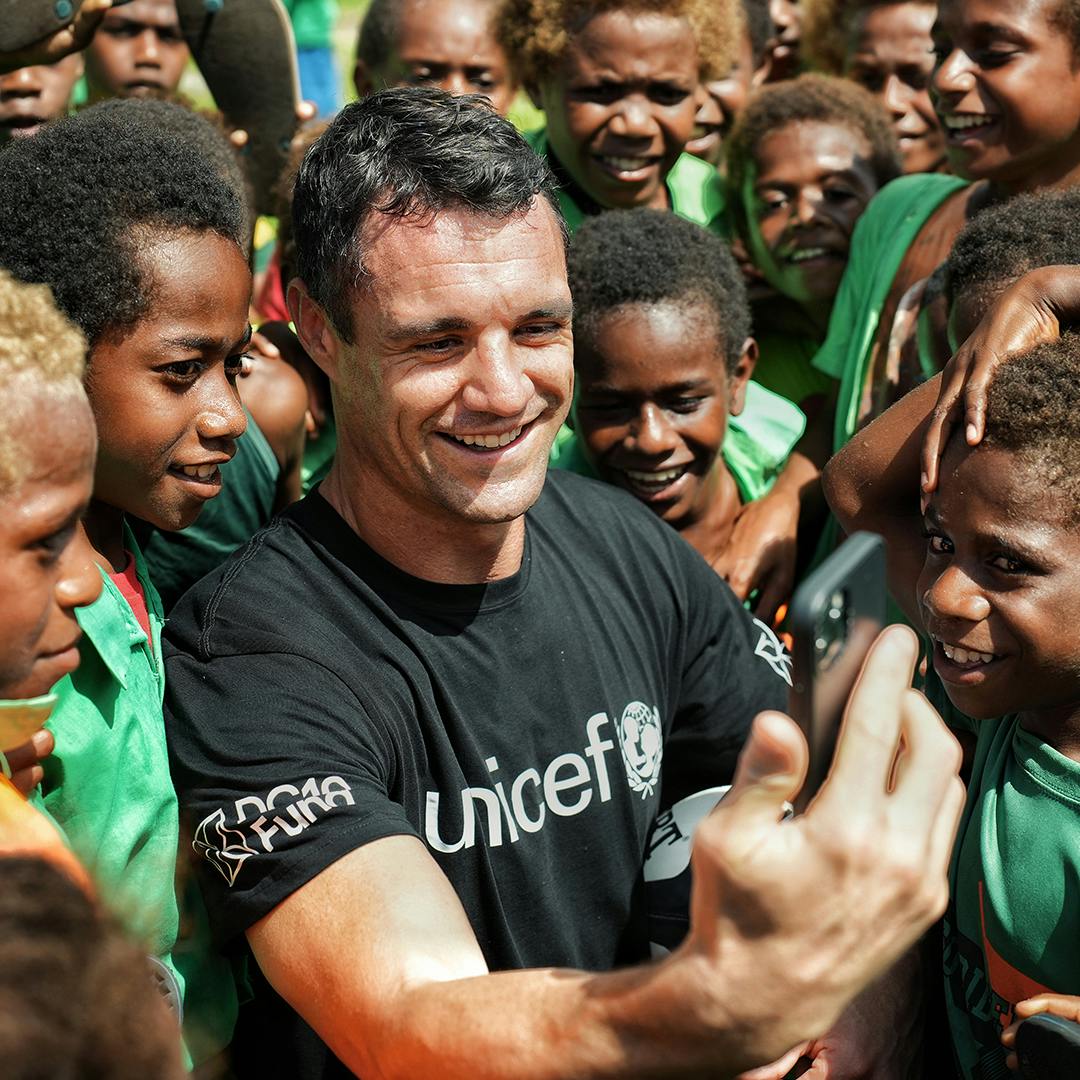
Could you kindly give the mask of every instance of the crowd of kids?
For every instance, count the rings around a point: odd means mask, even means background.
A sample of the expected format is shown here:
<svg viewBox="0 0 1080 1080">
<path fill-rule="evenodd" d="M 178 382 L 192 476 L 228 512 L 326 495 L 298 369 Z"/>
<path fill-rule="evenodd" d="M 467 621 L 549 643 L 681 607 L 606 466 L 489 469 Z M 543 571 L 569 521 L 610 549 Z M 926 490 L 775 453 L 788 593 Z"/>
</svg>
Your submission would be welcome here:
<svg viewBox="0 0 1080 1080">
<path fill-rule="evenodd" d="M 948 909 L 921 963 L 941 998 L 898 976 L 871 1006 L 896 1039 L 891 1070 L 808 1044 L 758 1076 L 782 1078 L 801 1055 L 812 1076 L 1000 1078 L 1016 1067 L 1016 1024 L 1039 1011 L 1080 1018 L 1080 507 L 1080 287 L 1080 20 L 1078 0 L 370 0 L 349 63 L 356 98 L 420 86 L 473 97 L 510 120 L 557 180 L 573 309 L 574 398 L 549 463 L 619 489 L 627 514 L 636 499 L 693 547 L 758 621 L 763 648 L 778 648 L 795 585 L 853 530 L 884 536 L 893 613 L 920 634 L 924 663 L 914 680 L 963 745 L 967 796 L 950 864 Z M 255 961 L 236 939 L 222 940 L 202 898 L 195 867 L 215 853 L 181 816 L 166 736 L 166 623 L 189 587 L 256 544 L 275 515 L 315 491 L 332 466 L 339 437 L 329 379 L 297 337 L 292 187 L 299 164 L 344 102 L 336 3 L 288 0 L 303 90 L 320 116 L 297 131 L 273 219 L 257 216 L 243 148 L 248 135 L 178 91 L 193 62 L 181 23 L 185 0 L 86 0 L 71 27 L 0 59 L 0 737 L 0 1070 L 7 1077 L 242 1077 L 256 1074 L 232 1035 L 242 1021 Z M 951 1048 L 919 1037 L 947 1029 Z M 539 1075 L 509 1066 L 483 1075 Z"/>
</svg>

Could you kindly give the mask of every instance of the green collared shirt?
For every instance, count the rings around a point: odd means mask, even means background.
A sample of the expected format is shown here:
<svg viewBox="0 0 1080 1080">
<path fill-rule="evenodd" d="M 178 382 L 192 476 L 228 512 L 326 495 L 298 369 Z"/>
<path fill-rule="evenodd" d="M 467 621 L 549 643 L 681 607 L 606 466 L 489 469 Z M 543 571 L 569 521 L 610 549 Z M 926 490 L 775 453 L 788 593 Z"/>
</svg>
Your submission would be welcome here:
<svg viewBox="0 0 1080 1080">
<path fill-rule="evenodd" d="M 44 762 L 45 778 L 32 800 L 52 817 L 96 882 L 105 903 L 148 954 L 157 958 L 175 981 L 175 992 L 186 1004 L 185 1038 L 196 1063 L 221 1049 L 230 1039 L 236 1008 L 235 989 L 227 963 L 209 952 L 205 942 L 189 942 L 174 962 L 179 923 L 175 876 L 179 841 L 178 805 L 171 781 L 163 719 L 164 671 L 161 652 L 162 606 L 133 533 L 125 523 L 125 547 L 132 553 L 149 614 L 152 646 L 126 599 L 104 571 L 101 597 L 75 613 L 83 632 L 78 669 L 55 685 L 57 700 L 47 725 L 57 741 L 54 753 Z"/>
</svg>

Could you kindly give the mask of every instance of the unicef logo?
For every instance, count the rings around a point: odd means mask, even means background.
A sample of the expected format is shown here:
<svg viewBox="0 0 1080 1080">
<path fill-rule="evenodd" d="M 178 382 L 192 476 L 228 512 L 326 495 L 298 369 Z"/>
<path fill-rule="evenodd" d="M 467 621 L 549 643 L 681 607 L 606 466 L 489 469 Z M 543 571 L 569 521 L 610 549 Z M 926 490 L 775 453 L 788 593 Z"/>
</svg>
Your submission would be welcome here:
<svg viewBox="0 0 1080 1080">
<path fill-rule="evenodd" d="M 663 751 L 663 732 L 658 708 L 650 708 L 642 702 L 631 702 L 624 710 L 618 726 L 620 745 L 630 788 L 644 799 L 653 794 L 660 775 L 660 768 Z"/>
</svg>

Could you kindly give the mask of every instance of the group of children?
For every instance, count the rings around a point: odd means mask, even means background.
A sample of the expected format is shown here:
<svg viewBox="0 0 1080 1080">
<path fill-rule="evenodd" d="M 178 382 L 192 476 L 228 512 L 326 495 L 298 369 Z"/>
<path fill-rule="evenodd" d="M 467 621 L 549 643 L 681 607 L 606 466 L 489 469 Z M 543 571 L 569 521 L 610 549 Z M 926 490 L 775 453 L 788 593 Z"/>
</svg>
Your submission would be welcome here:
<svg viewBox="0 0 1080 1080">
<path fill-rule="evenodd" d="M 353 81 L 361 97 L 390 86 L 428 85 L 487 97 L 504 116 L 541 118 L 524 136 L 560 180 L 574 311 L 576 399 L 550 462 L 623 488 L 682 534 L 761 617 L 772 621 L 798 578 L 848 530 L 868 528 L 887 538 L 890 596 L 927 639 L 926 691 L 970 750 L 968 803 L 956 848 L 941 964 L 956 1062 L 965 1080 L 1000 1076 L 1017 1019 L 1046 1007 L 1070 1015 L 1080 992 L 1076 834 L 1080 804 L 1080 644 L 1070 629 L 1080 553 L 1072 551 L 1080 509 L 1080 339 L 1040 323 L 1020 351 L 982 369 L 986 431 L 953 434 L 932 488 L 919 459 L 948 359 L 1028 270 L 1080 263 L 1073 227 L 1080 196 L 1080 20 L 1072 0 L 806 0 L 803 22 L 759 0 L 372 0 L 359 37 Z M 126 932 L 155 958 L 157 977 L 183 1024 L 185 1054 L 207 1076 L 245 1073 L 227 1054 L 243 984 L 242 964 L 211 946 L 172 789 L 162 718 L 161 626 L 177 597 L 326 474 L 337 439 L 326 380 L 290 332 L 284 294 L 293 271 L 286 183 L 280 222 L 265 250 L 252 303 L 255 222 L 241 161 L 223 127 L 174 102 L 129 100 L 173 95 L 188 58 L 172 0 L 132 0 L 109 11 L 86 52 L 0 75 L 0 717 L 30 716 L 27 741 L 0 748 L 3 771 L 53 822 Z M 88 107 L 66 117 L 83 76 Z M 0 805 L 0 849 L 12 835 Z M 296 158 L 318 131 L 299 135 Z M 947 1075 L 937 1056 L 926 1075 Z"/>
</svg>

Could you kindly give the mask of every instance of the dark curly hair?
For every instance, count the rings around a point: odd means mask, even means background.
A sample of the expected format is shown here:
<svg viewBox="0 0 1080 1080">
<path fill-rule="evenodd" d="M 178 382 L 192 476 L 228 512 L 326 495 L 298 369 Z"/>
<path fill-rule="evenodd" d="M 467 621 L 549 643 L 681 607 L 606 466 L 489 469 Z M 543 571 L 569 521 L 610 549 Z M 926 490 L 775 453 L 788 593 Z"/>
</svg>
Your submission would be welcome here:
<svg viewBox="0 0 1080 1080">
<path fill-rule="evenodd" d="M 754 94 L 735 126 L 727 145 L 727 170 L 737 222 L 747 210 L 741 204 L 741 195 L 748 171 L 753 164 L 757 149 L 766 136 L 791 123 L 820 122 L 842 125 L 866 138 L 871 148 L 870 164 L 879 188 L 901 174 L 902 167 L 897 141 L 888 115 L 882 105 L 865 89 L 845 79 L 815 74 L 805 74 L 796 78 L 765 86 Z"/>
<path fill-rule="evenodd" d="M 160 110 L 184 110 L 179 105 L 126 99 L 105 102 L 48 125 L 36 137 L 8 146 L 0 155 L 0 265 L 22 282 L 49 284 L 60 309 L 82 330 L 92 348 L 104 335 L 123 331 L 136 323 L 152 302 L 151 284 L 139 260 L 138 232 L 149 229 L 212 231 L 245 248 L 245 212 L 241 196 L 196 150 L 160 122 Z"/>
<path fill-rule="evenodd" d="M 1062 497 L 1066 507 L 1066 518 L 1070 525 L 1080 521 L 1080 334 L 1066 333 L 1058 340 L 1040 345 L 1011 359 L 996 370 L 988 387 L 986 421 L 983 445 L 1000 448 L 1016 455 L 1021 463 L 1031 468 L 1040 485 L 1045 485 Z"/>
<path fill-rule="evenodd" d="M 379 69 L 395 51 L 402 10 L 409 0 L 371 0 L 360 26 L 357 47 L 357 57 L 363 61 L 369 69 Z M 499 0 L 486 0 L 494 10 Z"/>
<path fill-rule="evenodd" d="M 711 79 L 727 76 L 735 57 L 739 19 L 735 0 L 504 0 L 495 22 L 497 36 L 523 85 L 538 84 L 556 67 L 574 34 L 592 17 L 613 10 L 684 17 L 691 26 L 697 42 L 702 73 Z"/>
<path fill-rule="evenodd" d="M 574 234 L 567 268 L 574 305 L 573 329 L 576 338 L 587 339 L 596 332 L 599 321 L 612 310 L 629 305 L 670 303 L 704 309 L 715 328 L 729 372 L 739 363 L 745 341 L 751 332 L 751 316 L 742 277 L 726 243 L 713 233 L 667 211 L 645 208 L 604 212 L 586 220 Z"/>
<path fill-rule="evenodd" d="M 5 1080 L 34 1080 L 41 1077 L 62 1077 L 74 1080 L 108 1077 L 112 1080 L 178 1080 L 187 1075 L 180 1062 L 178 1028 L 155 988 L 145 956 L 116 929 L 66 875 L 44 860 L 21 857 L 0 857 L 0 1052 Z"/>
<path fill-rule="evenodd" d="M 546 198 L 567 237 L 554 178 L 545 162 L 525 142 L 510 123 L 496 113 L 487 98 L 477 95 L 455 96 L 436 88 L 388 88 L 345 107 L 306 153 L 298 172 L 293 193 L 291 218 L 296 254 L 296 272 L 344 340 L 353 341 L 350 293 L 365 277 L 361 227 L 372 212 L 403 218 L 460 208 L 501 219 L 528 211 L 537 197 Z"/>
<path fill-rule="evenodd" d="M 1080 264 L 1080 233 L 1075 226 L 1080 214 L 1080 190 L 1073 188 L 1018 196 L 1003 204 L 980 211 L 960 232 L 945 264 L 946 294 L 950 303 L 961 294 L 982 294 L 980 307 L 984 313 L 994 293 L 1032 269 L 1053 265 Z"/>
<path fill-rule="evenodd" d="M 878 8 L 912 4 L 936 8 L 936 0 L 803 0 L 802 47 L 804 55 L 817 71 L 833 75 L 843 75 L 857 18 L 860 14 Z"/>
</svg>

